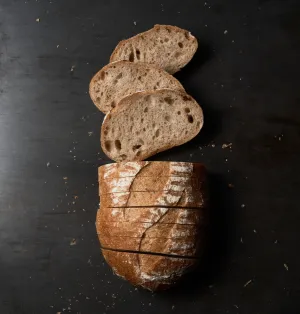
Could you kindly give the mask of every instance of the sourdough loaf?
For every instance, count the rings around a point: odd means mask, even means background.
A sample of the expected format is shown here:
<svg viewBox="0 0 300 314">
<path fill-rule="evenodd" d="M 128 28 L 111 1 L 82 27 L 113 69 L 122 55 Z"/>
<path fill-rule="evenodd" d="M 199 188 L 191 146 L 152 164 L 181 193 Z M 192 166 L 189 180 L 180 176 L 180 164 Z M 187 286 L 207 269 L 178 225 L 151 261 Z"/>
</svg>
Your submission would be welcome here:
<svg viewBox="0 0 300 314">
<path fill-rule="evenodd" d="M 127 280 L 134 285 L 140 286 L 152 291 L 164 290 L 176 284 L 184 274 L 191 270 L 197 265 L 198 261 L 197 259 L 162 256 L 155 255 L 124 252 L 119 252 L 110 250 L 102 249 L 103 256 L 107 262 L 112 268 L 117 275 Z"/>
<path fill-rule="evenodd" d="M 185 143 L 189 141 L 199 133 L 203 125 L 203 115 L 202 110 L 195 100 L 184 92 L 167 89 L 160 89 L 162 90 L 139 92 L 131 95 L 124 98 L 119 102 L 118 106 L 108 113 L 102 125 L 101 132 L 101 145 L 104 152 L 111 159 L 117 161 L 126 161 L 143 160 L 157 153 Z"/>
<path fill-rule="evenodd" d="M 115 107 L 119 103 L 121 99 L 136 92 L 146 90 L 153 90 L 165 88 L 184 91 L 183 87 L 178 80 L 164 70 L 152 65 L 144 63 L 134 63 L 127 61 L 118 61 L 107 65 L 98 72 L 93 78 L 90 83 L 89 90 L 90 96 L 95 105 L 103 112 L 106 113 Z"/>
<path fill-rule="evenodd" d="M 174 74 L 186 65 L 193 57 L 198 47 L 197 39 L 189 32 L 176 26 L 164 25 L 156 25 L 151 29 L 126 40 L 121 41 L 114 50 L 110 58 L 110 62 L 122 60 L 128 60 L 132 62 L 143 62 L 155 64 L 164 69 L 169 73 Z"/>
</svg>

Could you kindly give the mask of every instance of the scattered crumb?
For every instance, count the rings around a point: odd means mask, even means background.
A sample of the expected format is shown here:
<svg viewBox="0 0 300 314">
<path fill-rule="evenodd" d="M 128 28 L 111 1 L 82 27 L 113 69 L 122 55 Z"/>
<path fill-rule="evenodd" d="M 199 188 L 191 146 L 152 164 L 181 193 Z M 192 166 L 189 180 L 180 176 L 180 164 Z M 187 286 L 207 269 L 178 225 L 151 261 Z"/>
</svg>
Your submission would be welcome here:
<svg viewBox="0 0 300 314">
<path fill-rule="evenodd" d="M 278 240 L 276 240 L 275 239 L 274 244 L 277 244 L 278 242 Z"/>
<path fill-rule="evenodd" d="M 246 287 L 253 282 L 251 281 L 253 280 L 251 280 L 247 281 L 244 285 L 244 287 Z"/>
<path fill-rule="evenodd" d="M 136 27 L 137 23 L 135 20 L 133 23 Z"/>
<path fill-rule="evenodd" d="M 36 18 L 36 22 L 40 23 L 38 22 L 40 22 L 40 18 Z"/>
<path fill-rule="evenodd" d="M 289 270 L 288 265 L 284 263 L 284 266 L 287 271 Z"/>
<path fill-rule="evenodd" d="M 75 65 L 72 65 L 70 71 L 73 72 L 75 68 Z"/>
<path fill-rule="evenodd" d="M 256 229 L 254 229 L 253 232 L 256 233 L 257 233 Z"/>
<path fill-rule="evenodd" d="M 214 148 L 215 146 L 215 144 L 211 144 L 211 147 Z"/>
<path fill-rule="evenodd" d="M 74 199 L 78 199 L 78 196 L 76 195 L 75 194 Z"/>
<path fill-rule="evenodd" d="M 228 32 L 226 29 L 224 32 L 225 36 Z"/>
<path fill-rule="evenodd" d="M 76 239 L 72 239 L 70 243 L 70 246 L 73 246 L 77 244 L 77 243 Z"/>
<path fill-rule="evenodd" d="M 224 143 L 222 146 L 222 149 L 231 148 L 232 147 L 232 143 L 227 143 L 229 144 Z"/>
<path fill-rule="evenodd" d="M 58 48 L 59 48 L 59 45 L 55 46 Z"/>
<path fill-rule="evenodd" d="M 234 188 L 234 185 L 230 183 L 228 185 L 229 188 Z"/>
<path fill-rule="evenodd" d="M 68 177 L 63 177 L 63 180 L 68 180 Z"/>
<path fill-rule="evenodd" d="M 88 131 L 88 135 L 91 136 L 92 136 L 93 132 L 94 131 L 90 131 L 89 133 Z"/>
<path fill-rule="evenodd" d="M 243 204 L 242 203 L 241 208 L 245 208 L 245 206 L 247 205 Z"/>
<path fill-rule="evenodd" d="M 46 166 L 49 167 L 50 166 L 50 162 L 47 162 Z"/>
<path fill-rule="evenodd" d="M 236 307 L 238 309 L 240 308 L 236 305 L 233 306 Z"/>
<path fill-rule="evenodd" d="M 172 305 L 172 310 L 175 309 L 175 305 Z"/>
<path fill-rule="evenodd" d="M 243 240 L 242 236 L 240 239 L 241 244 L 242 243 L 244 243 Z"/>
</svg>

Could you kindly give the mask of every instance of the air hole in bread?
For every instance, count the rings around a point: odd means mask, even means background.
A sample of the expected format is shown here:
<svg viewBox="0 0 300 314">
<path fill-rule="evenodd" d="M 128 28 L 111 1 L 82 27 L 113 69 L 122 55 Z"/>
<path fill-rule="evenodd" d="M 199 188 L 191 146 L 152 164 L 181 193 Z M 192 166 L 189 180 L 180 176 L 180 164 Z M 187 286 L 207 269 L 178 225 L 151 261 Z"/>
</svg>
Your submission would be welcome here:
<svg viewBox="0 0 300 314">
<path fill-rule="evenodd" d="M 136 56 L 139 61 L 140 59 L 140 50 L 138 49 L 136 49 Z"/>
<path fill-rule="evenodd" d="M 183 48 L 183 44 L 180 42 L 179 41 L 178 46 L 181 48 Z"/>
<path fill-rule="evenodd" d="M 181 115 L 181 111 L 178 111 L 177 114 L 180 115 Z"/>
<path fill-rule="evenodd" d="M 161 43 L 165 42 L 161 39 L 160 42 Z"/>
<path fill-rule="evenodd" d="M 198 121 L 197 124 L 197 128 L 200 127 L 200 121 Z"/>
<path fill-rule="evenodd" d="M 135 121 L 134 120 L 134 118 L 132 117 L 130 117 L 131 122 Z"/>
<path fill-rule="evenodd" d="M 165 96 L 164 101 L 170 105 L 172 105 L 174 103 L 174 99 L 173 99 L 170 97 L 166 97 Z"/>
<path fill-rule="evenodd" d="M 134 54 L 132 51 L 129 56 L 129 61 L 132 62 L 134 61 Z"/>
<path fill-rule="evenodd" d="M 164 42 L 168 42 L 169 40 L 170 39 L 166 38 L 165 37 Z"/>
<path fill-rule="evenodd" d="M 138 151 L 136 154 L 136 157 L 140 156 L 141 152 L 142 151 Z"/>
<path fill-rule="evenodd" d="M 138 144 L 139 145 L 134 145 L 132 148 L 133 152 L 139 149 L 139 147 L 140 149 L 142 145 Z"/>
<path fill-rule="evenodd" d="M 189 123 L 193 123 L 194 121 L 194 119 L 192 115 L 188 115 L 188 121 Z"/>
<path fill-rule="evenodd" d="M 104 132 L 104 135 L 107 135 L 108 133 L 108 131 L 106 129 Z"/>
<path fill-rule="evenodd" d="M 154 86 L 153 89 L 156 90 L 157 90 L 157 86 Z"/>
<path fill-rule="evenodd" d="M 100 79 L 103 80 L 105 79 L 105 72 L 104 71 L 100 73 Z"/>
<path fill-rule="evenodd" d="M 190 101 L 193 99 L 189 96 L 185 95 L 182 97 L 183 101 Z"/>
<path fill-rule="evenodd" d="M 132 132 L 133 128 L 133 126 L 130 126 L 130 132 Z"/>
<path fill-rule="evenodd" d="M 148 112 L 148 108 L 147 106 L 144 110 L 144 113 L 147 113 Z"/>
<path fill-rule="evenodd" d="M 126 154 L 122 154 L 121 156 L 120 154 L 120 158 L 123 160 L 124 160 L 128 157 L 127 156 Z"/>
<path fill-rule="evenodd" d="M 96 97 L 96 101 L 99 102 L 100 102 L 100 97 Z"/>
<path fill-rule="evenodd" d="M 153 129 L 155 127 L 155 123 L 153 123 L 152 125 Z"/>
<path fill-rule="evenodd" d="M 111 104 L 111 108 L 115 108 L 116 107 L 116 103 L 113 101 Z"/>
<path fill-rule="evenodd" d="M 103 92 L 102 91 L 100 95 L 103 96 Z"/>
<path fill-rule="evenodd" d="M 118 80 L 122 78 L 123 74 L 121 73 L 119 73 L 116 77 L 115 79 Z"/>
<path fill-rule="evenodd" d="M 164 118 L 165 120 L 169 122 L 170 120 L 170 116 L 166 115 Z"/>
<path fill-rule="evenodd" d="M 120 140 L 115 140 L 115 146 L 118 151 L 122 150 L 121 149 L 121 144 Z"/>
<path fill-rule="evenodd" d="M 159 137 L 160 133 L 160 129 L 157 129 L 155 133 L 155 137 Z"/>
<path fill-rule="evenodd" d="M 185 108 L 185 112 L 188 113 L 190 113 L 190 109 L 189 108 Z"/>
<path fill-rule="evenodd" d="M 141 120 L 141 123 L 145 122 L 144 121 L 143 117 Z"/>
<path fill-rule="evenodd" d="M 181 56 L 182 55 L 181 52 L 176 52 L 175 54 L 175 58 L 177 58 Z"/>
<path fill-rule="evenodd" d="M 139 75 L 138 80 L 141 81 L 141 76 L 140 77 Z"/>
<path fill-rule="evenodd" d="M 109 153 L 111 150 L 111 141 L 105 141 L 105 148 Z"/>
<path fill-rule="evenodd" d="M 171 29 L 167 27 L 166 28 L 167 32 L 170 33 L 171 33 Z"/>
<path fill-rule="evenodd" d="M 145 98 L 145 101 L 149 101 L 151 98 L 150 94 L 149 96 L 148 94 Z"/>
<path fill-rule="evenodd" d="M 158 88 L 160 86 L 160 82 L 157 82 L 156 85 Z"/>
<path fill-rule="evenodd" d="M 146 128 L 143 128 L 143 131 L 146 132 Z"/>
</svg>

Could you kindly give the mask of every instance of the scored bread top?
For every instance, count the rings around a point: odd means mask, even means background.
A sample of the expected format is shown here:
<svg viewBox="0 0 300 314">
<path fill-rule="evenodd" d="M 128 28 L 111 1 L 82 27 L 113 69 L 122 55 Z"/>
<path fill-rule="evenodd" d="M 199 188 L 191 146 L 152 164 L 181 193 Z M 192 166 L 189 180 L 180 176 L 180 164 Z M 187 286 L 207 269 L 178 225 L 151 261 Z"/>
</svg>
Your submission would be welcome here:
<svg viewBox="0 0 300 314">
<path fill-rule="evenodd" d="M 133 94 L 122 99 L 117 107 L 112 110 L 106 117 L 102 125 L 101 132 L 101 145 L 104 152 L 111 159 L 117 161 L 126 161 L 143 160 L 157 153 L 185 143 L 195 137 L 200 131 L 203 125 L 203 113 L 201 108 L 193 98 L 182 91 L 166 89 L 161 90 L 140 92 Z"/>
<path fill-rule="evenodd" d="M 98 72 L 93 78 L 90 83 L 89 89 L 90 97 L 99 110 L 106 113 L 116 106 L 121 99 L 138 91 L 149 90 L 153 90 L 165 88 L 180 90 L 185 90 L 177 79 L 162 69 L 152 65 L 144 63 L 135 63 L 127 61 L 118 61 L 107 65 Z"/>
<path fill-rule="evenodd" d="M 128 60 L 132 62 L 143 62 L 155 64 L 162 68 L 171 74 L 175 73 L 185 66 L 193 57 L 198 47 L 197 39 L 188 31 L 175 26 L 165 25 L 155 25 L 152 29 L 120 42 L 113 52 L 110 58 L 110 62 L 122 60 Z"/>
</svg>

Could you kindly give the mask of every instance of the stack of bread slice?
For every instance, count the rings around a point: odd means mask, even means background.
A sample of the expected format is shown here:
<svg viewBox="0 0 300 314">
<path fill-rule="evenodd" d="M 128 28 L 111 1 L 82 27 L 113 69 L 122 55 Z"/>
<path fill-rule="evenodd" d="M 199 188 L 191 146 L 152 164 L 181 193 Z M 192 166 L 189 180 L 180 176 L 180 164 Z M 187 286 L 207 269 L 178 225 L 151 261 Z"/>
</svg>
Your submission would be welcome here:
<svg viewBox="0 0 300 314">
<path fill-rule="evenodd" d="M 115 161 L 126 161 L 143 160 L 161 151 L 186 143 L 198 134 L 203 125 L 203 113 L 201 108 L 195 100 L 185 92 L 184 88 L 178 80 L 171 75 L 178 71 L 190 61 L 197 50 L 198 44 L 196 39 L 190 32 L 174 26 L 164 25 L 155 25 L 152 29 L 119 43 L 110 58 L 110 63 L 100 70 L 92 79 L 89 87 L 90 97 L 99 110 L 106 114 L 101 130 L 101 145 L 104 152 L 109 158 Z"/>
<path fill-rule="evenodd" d="M 96 226 L 104 257 L 118 275 L 128 280 L 133 284 L 152 290 L 164 289 L 176 283 L 184 273 L 196 265 L 205 237 L 205 228 L 207 221 L 206 205 L 207 201 L 206 190 L 206 171 L 203 164 L 178 162 L 155 162 L 139 161 L 104 165 L 99 168 L 99 180 L 100 208 L 97 214 Z"/>
</svg>

